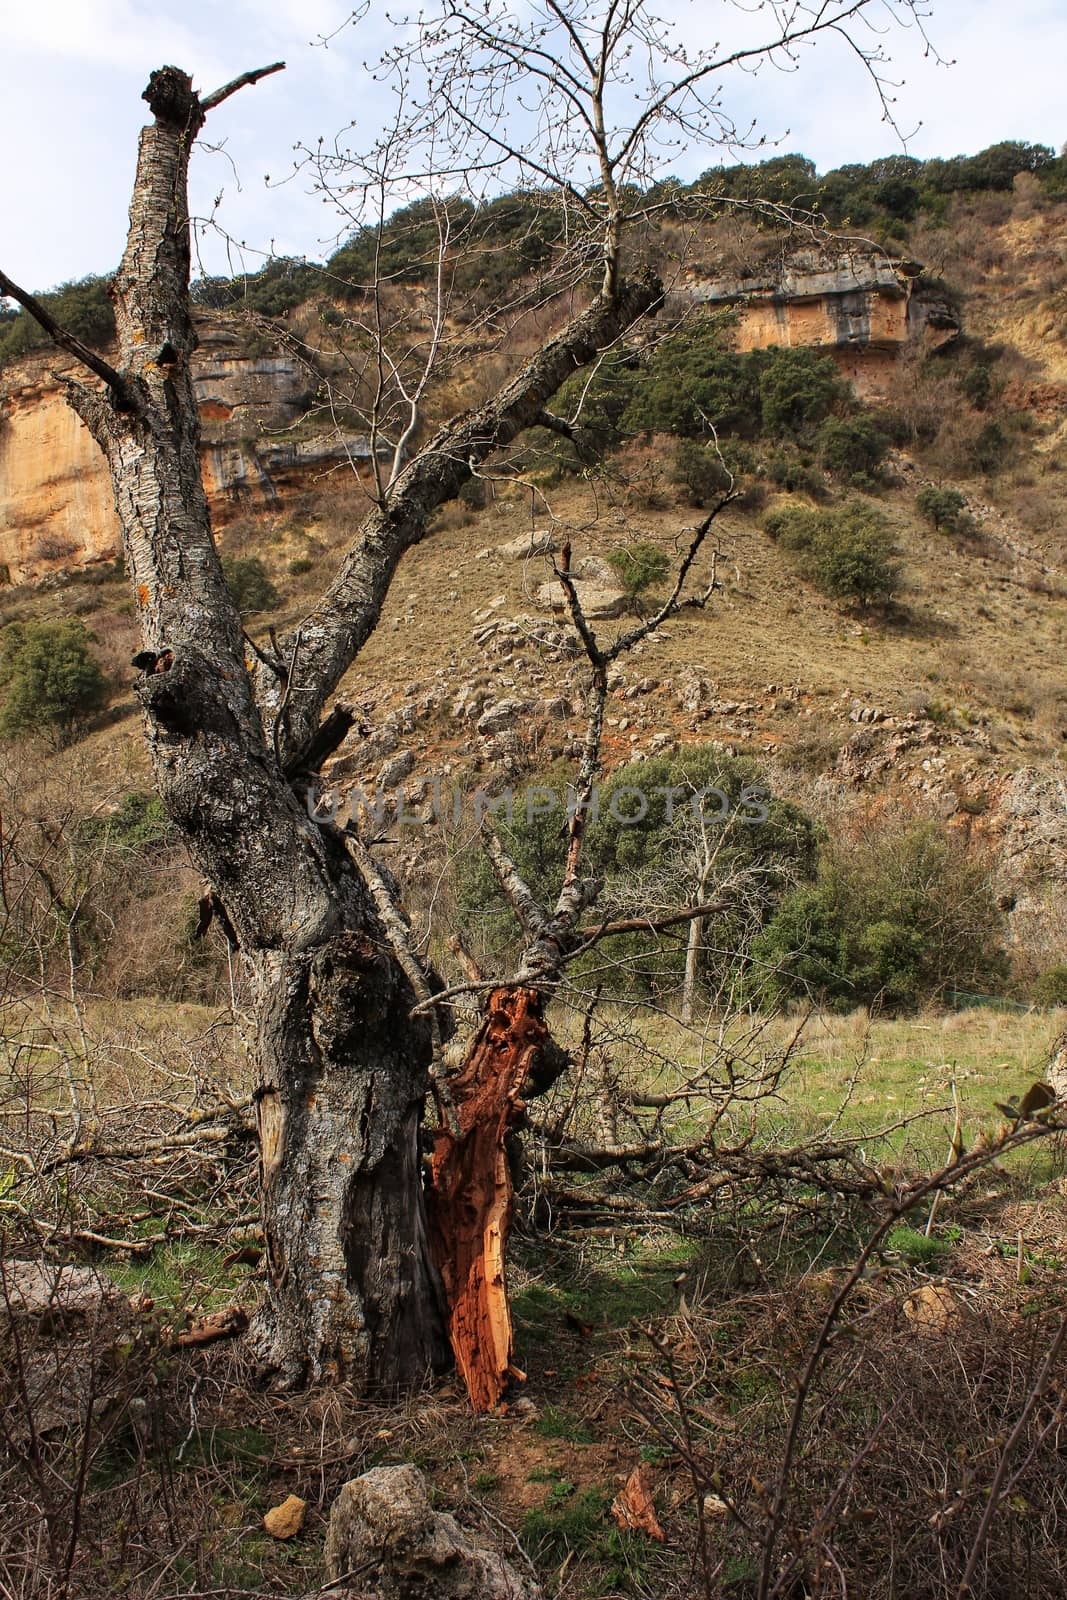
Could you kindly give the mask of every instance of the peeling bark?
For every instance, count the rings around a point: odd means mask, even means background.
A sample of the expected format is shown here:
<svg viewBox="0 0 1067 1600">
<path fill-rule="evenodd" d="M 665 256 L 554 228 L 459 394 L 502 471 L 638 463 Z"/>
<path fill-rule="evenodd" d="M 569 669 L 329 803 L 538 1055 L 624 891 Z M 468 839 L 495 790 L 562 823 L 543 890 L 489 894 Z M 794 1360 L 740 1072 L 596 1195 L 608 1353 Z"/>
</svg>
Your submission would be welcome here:
<svg viewBox="0 0 1067 1600">
<path fill-rule="evenodd" d="M 513 1208 L 513 1193 L 505 1145 L 507 1136 L 523 1113 L 522 1088 L 549 1043 L 539 991 L 516 986 L 493 991 L 487 1013 L 462 1067 L 450 1084 L 461 1131 L 458 1139 L 444 1126 L 435 1134 L 429 1203 L 432 1250 L 446 1289 L 452 1350 L 475 1411 L 489 1411 L 497 1404 L 513 1374 L 513 1331 L 506 1284 L 505 1255 Z"/>
</svg>

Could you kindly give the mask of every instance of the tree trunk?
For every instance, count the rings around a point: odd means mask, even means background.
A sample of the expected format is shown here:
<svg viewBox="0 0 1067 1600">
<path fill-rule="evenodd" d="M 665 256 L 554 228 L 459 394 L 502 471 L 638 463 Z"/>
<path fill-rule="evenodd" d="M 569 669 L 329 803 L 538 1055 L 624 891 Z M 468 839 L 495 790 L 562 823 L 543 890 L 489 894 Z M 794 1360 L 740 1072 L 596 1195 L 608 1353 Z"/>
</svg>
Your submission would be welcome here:
<svg viewBox="0 0 1067 1600">
<path fill-rule="evenodd" d="M 486 1016 L 457 1075 L 449 1081 L 461 1131 L 458 1139 L 444 1126 L 437 1131 L 433 1152 L 430 1221 L 433 1252 L 446 1289 L 452 1350 L 475 1411 L 489 1411 L 498 1403 L 514 1371 L 513 1334 L 506 1280 L 505 1255 L 513 1208 L 513 1194 L 506 1149 L 507 1134 L 523 1114 L 522 1089 L 549 1041 L 538 990 L 518 987 L 493 991 Z"/>
<path fill-rule="evenodd" d="M 449 1361 L 440 1281 L 429 1254 L 417 1135 L 431 1049 L 428 1024 L 410 1017 L 415 998 L 392 954 L 369 895 L 334 829 L 317 825 L 287 777 L 257 703 L 241 625 L 221 572 L 200 473 L 198 410 L 189 367 L 196 340 L 188 299 L 189 244 L 185 197 L 189 146 L 204 116 L 186 76 L 169 67 L 153 75 L 147 95 L 157 120 L 142 132 L 127 248 L 113 287 L 124 392 L 119 398 L 72 383 L 69 398 L 107 457 L 145 644 L 156 663 L 138 683 L 155 777 L 163 802 L 229 917 L 251 975 L 256 1022 L 263 1218 L 269 1271 L 267 1291 L 252 1328 L 253 1345 L 263 1363 L 290 1384 L 341 1377 L 367 1392 L 390 1393 L 417 1385 Z"/>
<path fill-rule="evenodd" d="M 428 1029 L 414 1030 L 409 1017 L 413 996 L 379 940 L 348 932 L 300 959 L 266 956 L 256 961 L 261 1085 L 257 1097 L 268 1288 L 253 1325 L 253 1346 L 264 1366 L 281 1374 L 288 1384 L 352 1378 L 367 1393 L 392 1397 L 445 1368 L 450 1362 L 440 1279 L 429 1255 L 418 1131 L 430 1048 Z"/>
<path fill-rule="evenodd" d="M 692 1023 L 699 965 L 699 955 L 702 939 L 702 929 L 699 921 L 695 919 L 690 923 L 687 933 L 686 955 L 680 1009 L 680 1021 L 687 1026 Z M 703 904 L 698 899 L 697 904 Z"/>
</svg>

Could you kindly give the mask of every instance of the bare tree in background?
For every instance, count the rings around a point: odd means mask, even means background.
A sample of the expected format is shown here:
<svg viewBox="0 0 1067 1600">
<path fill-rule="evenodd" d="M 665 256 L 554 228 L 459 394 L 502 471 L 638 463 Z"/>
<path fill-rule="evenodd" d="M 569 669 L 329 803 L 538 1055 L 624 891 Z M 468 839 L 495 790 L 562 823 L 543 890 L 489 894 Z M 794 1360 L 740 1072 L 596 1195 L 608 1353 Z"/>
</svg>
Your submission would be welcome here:
<svg viewBox="0 0 1067 1600">
<path fill-rule="evenodd" d="M 460 171 L 541 186 L 558 202 L 571 261 L 594 267 L 580 310 L 509 374 L 490 400 L 444 425 L 403 465 L 398 437 L 392 463 L 324 595 L 270 651 L 250 646 L 222 575 L 199 469 L 199 422 L 189 364 L 196 342 L 189 292 L 188 159 L 207 117 L 232 94 L 279 69 L 262 67 L 203 97 L 175 66 L 154 72 L 145 95 L 154 118 L 141 135 L 126 251 L 112 287 L 118 336 L 114 365 L 85 348 L 6 276 L 0 283 L 94 379 L 67 382 L 68 400 L 107 456 L 143 640 L 139 694 L 158 791 L 243 952 L 256 1018 L 262 1211 L 270 1279 L 253 1333 L 261 1362 L 289 1383 L 345 1377 L 368 1390 L 403 1390 L 448 1362 L 448 1312 L 428 1228 L 417 1137 L 430 1071 L 449 1021 L 427 997 L 436 980 L 415 959 L 367 845 L 308 816 L 305 784 L 352 725 L 351 713 L 326 706 L 375 628 L 402 555 L 426 536 L 430 517 L 500 450 L 538 422 L 561 384 L 654 311 L 662 298 L 657 280 L 627 271 L 627 239 L 647 211 L 646 183 L 681 144 L 731 145 L 742 140 L 719 93 L 729 70 L 792 64 L 804 44 L 826 33 L 848 40 L 882 92 L 882 23 L 918 21 L 918 0 L 834 0 L 762 4 L 747 24 L 768 29 L 748 45 L 694 50 L 639 0 L 543 0 L 514 18 L 446 2 L 406 31 L 382 69 L 410 84 L 398 130 L 403 191 L 442 194 Z M 440 1078 L 434 1228 L 457 1341 L 456 1304 L 479 1301 L 470 1279 L 488 1268 L 484 1246 L 459 1261 L 472 1237 L 458 1222 L 472 1184 L 491 1214 L 500 1194 L 484 1163 L 499 1160 L 499 1133 L 526 1079 L 552 1052 L 543 1009 L 562 965 L 587 938 L 581 921 L 595 894 L 580 872 L 585 813 L 579 805 L 570 829 L 564 889 L 555 908 L 531 904 L 499 851 L 497 865 L 529 932 L 528 952 L 507 984 L 496 988 L 451 1093 Z M 584 636 L 592 672 L 590 732 L 577 789 L 586 795 L 596 773 L 608 648 Z M 459 1126 L 450 1102 L 467 1084 L 490 1085 L 492 1095 Z M 491 1376 L 506 1367 L 510 1352 L 498 1346 L 486 1357 Z M 698 543 L 679 574 L 676 603 Z M 724 6 L 731 23 L 747 8 Z"/>
</svg>

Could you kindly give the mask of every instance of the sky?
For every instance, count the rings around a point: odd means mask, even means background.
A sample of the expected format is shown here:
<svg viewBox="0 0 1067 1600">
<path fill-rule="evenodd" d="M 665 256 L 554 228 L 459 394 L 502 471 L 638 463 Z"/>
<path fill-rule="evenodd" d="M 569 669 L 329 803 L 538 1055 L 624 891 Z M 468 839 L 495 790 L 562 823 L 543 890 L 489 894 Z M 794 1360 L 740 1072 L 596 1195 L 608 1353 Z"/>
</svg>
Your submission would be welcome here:
<svg viewBox="0 0 1067 1600">
<path fill-rule="evenodd" d="M 148 112 L 139 97 L 151 70 L 167 62 L 183 66 L 206 93 L 251 67 L 285 58 L 288 70 L 241 92 L 213 113 L 194 158 L 190 192 L 194 216 L 218 218 L 220 229 L 203 232 L 198 246 L 204 271 L 254 270 L 269 251 L 321 260 L 344 225 L 302 174 L 291 177 L 295 149 L 349 128 L 348 139 L 370 145 L 387 113 L 387 99 L 363 66 L 398 36 L 383 0 L 365 0 L 356 24 L 347 0 L 0 0 L 0 266 L 24 288 L 39 289 L 116 266 L 122 248 L 138 131 Z M 872 85 L 842 45 L 830 39 L 804 52 L 797 72 L 726 75 L 723 98 L 739 123 L 752 119 L 779 150 L 808 154 L 821 170 L 902 150 L 921 157 L 970 153 L 1007 138 L 1062 146 L 1067 137 L 1062 78 L 1067 57 L 1067 0 L 930 0 L 927 30 L 948 67 L 928 56 L 916 31 L 888 33 L 896 82 L 894 115 L 908 143 L 884 123 Z M 758 0 L 664 0 L 663 6 L 694 44 L 760 25 Z M 714 149 L 695 149 L 671 165 L 680 177 L 693 177 L 722 158 Z"/>
</svg>

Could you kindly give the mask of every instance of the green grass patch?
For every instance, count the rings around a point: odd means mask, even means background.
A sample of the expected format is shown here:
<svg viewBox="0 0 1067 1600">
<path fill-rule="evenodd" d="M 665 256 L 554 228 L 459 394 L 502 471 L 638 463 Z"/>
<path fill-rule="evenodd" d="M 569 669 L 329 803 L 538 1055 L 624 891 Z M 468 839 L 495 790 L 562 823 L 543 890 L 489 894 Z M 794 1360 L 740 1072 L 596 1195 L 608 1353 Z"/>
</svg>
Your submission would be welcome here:
<svg viewBox="0 0 1067 1600">
<path fill-rule="evenodd" d="M 886 1241 L 886 1250 L 898 1253 L 909 1266 L 930 1266 L 949 1253 L 952 1247 L 950 1242 L 935 1235 L 927 1235 L 907 1225 L 900 1225 L 890 1232 Z"/>
<path fill-rule="evenodd" d="M 551 1491 L 543 1508 L 530 1509 L 525 1515 L 520 1535 L 532 1559 L 544 1568 L 557 1567 L 570 1558 L 596 1565 L 597 1574 L 581 1587 L 584 1594 L 599 1596 L 619 1592 L 645 1591 L 648 1563 L 652 1554 L 646 1541 L 635 1535 L 623 1533 L 611 1522 L 608 1493 L 593 1487 L 574 1494 L 574 1487 L 564 1480 Z"/>
<path fill-rule="evenodd" d="M 587 1425 L 563 1408 L 548 1404 L 533 1425 L 533 1430 L 543 1438 L 562 1440 L 577 1444 L 592 1444 L 595 1438 Z"/>
<path fill-rule="evenodd" d="M 177 1242 L 157 1246 L 147 1259 L 115 1259 L 107 1261 L 107 1274 L 128 1294 L 148 1295 L 161 1307 L 199 1310 L 229 1303 L 247 1277 L 247 1269 L 238 1265 L 227 1267 L 223 1265 L 225 1251 L 198 1243 Z"/>
</svg>

